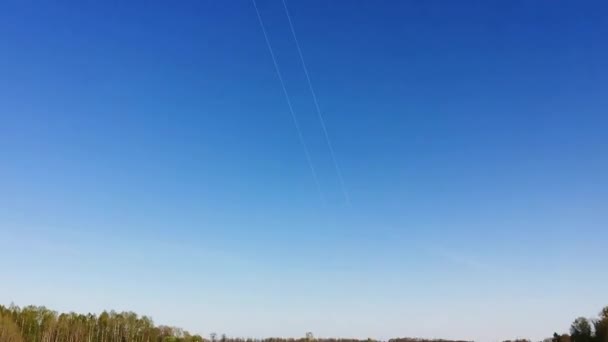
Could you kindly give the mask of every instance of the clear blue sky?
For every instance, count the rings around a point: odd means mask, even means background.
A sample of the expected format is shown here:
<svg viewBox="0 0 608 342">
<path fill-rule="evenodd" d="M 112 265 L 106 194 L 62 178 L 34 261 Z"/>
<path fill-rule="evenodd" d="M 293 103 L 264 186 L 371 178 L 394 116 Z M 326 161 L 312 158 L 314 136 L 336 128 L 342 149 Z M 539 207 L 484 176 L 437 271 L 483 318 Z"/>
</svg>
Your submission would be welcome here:
<svg viewBox="0 0 608 342">
<path fill-rule="evenodd" d="M 516 337 L 542 338 L 566 330 L 575 316 L 594 316 L 608 301 L 608 258 L 608 6 L 606 2 L 504 1 L 288 1 L 292 17 L 351 201 L 345 202 L 280 0 L 257 0 L 314 164 L 325 201 L 321 200 L 293 125 L 253 7 L 250 1 L 6 1 L 0 3 L 0 220 L 0 303 L 45 305 L 58 310 L 97 311 L 104 309 L 131 310 L 152 316 L 158 323 L 175 325 L 203 334 L 215 332 L 241 336 L 302 336 L 308 330 L 320 336 L 473 338 L 484 342 Z"/>
</svg>

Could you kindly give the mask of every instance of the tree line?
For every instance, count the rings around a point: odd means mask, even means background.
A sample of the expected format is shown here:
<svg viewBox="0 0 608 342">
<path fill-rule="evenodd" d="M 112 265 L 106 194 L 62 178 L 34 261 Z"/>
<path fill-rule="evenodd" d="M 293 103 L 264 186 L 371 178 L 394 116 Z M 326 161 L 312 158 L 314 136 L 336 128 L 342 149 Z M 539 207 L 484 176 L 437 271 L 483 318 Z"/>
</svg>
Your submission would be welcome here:
<svg viewBox="0 0 608 342">
<path fill-rule="evenodd" d="M 92 314 L 58 313 L 41 306 L 28 306 L 21 308 L 14 305 L 7 307 L 0 305 L 0 342 L 201 342 L 205 340 L 199 335 L 192 335 L 183 329 L 166 326 L 156 326 L 150 318 L 145 316 L 140 317 L 132 312 L 123 312 L 105 311 L 98 315 Z"/>
<path fill-rule="evenodd" d="M 199 335 L 193 335 L 183 329 L 161 325 L 155 325 L 151 318 L 130 312 L 105 311 L 98 315 L 94 314 L 58 313 L 41 306 L 28 306 L 21 308 L 14 305 L 7 306 L 0 305 L 0 342 L 380 342 L 372 339 L 351 339 L 315 338 L 310 332 L 301 338 L 270 338 L 260 339 L 228 337 L 224 334 L 219 337 L 214 332 L 208 338 L 204 338 Z M 582 317 L 576 318 L 570 327 L 569 334 L 562 334 L 554 333 L 553 337 L 547 338 L 542 342 L 608 342 L 608 305 L 599 314 L 599 318 L 589 319 Z M 387 342 L 470 342 L 452 340 L 408 338 L 394 338 Z M 506 342 L 531 342 L 528 340 L 520 339 Z"/>
<path fill-rule="evenodd" d="M 590 319 L 583 317 L 576 318 L 571 325 L 568 333 L 561 334 L 554 332 L 552 337 L 546 338 L 541 342 L 608 342 L 608 306 L 605 306 L 600 312 L 597 318 Z M 530 342 L 530 340 L 524 339 L 519 339 L 515 340 L 507 340 L 502 342 Z"/>
<path fill-rule="evenodd" d="M 94 314 L 58 313 L 41 306 L 28 306 L 21 308 L 12 304 L 7 307 L 0 304 L 0 342 L 381 342 L 376 340 L 370 339 L 315 338 L 312 333 L 306 333 L 305 337 L 299 338 L 268 338 L 260 339 L 227 337 L 224 333 L 220 336 L 214 333 L 210 334 L 209 338 L 204 338 L 199 335 L 193 335 L 183 329 L 161 325 L 157 326 L 153 323 L 152 319 L 146 316 L 139 316 L 132 312 L 125 312 L 105 311 L 98 315 Z M 405 338 L 395 338 L 387 342 L 471 342 L 467 341 L 436 340 Z"/>
<path fill-rule="evenodd" d="M 572 324 L 571 323 L 569 334 L 562 334 L 554 333 L 552 338 L 546 340 L 545 342 L 608 342 L 608 306 L 605 306 L 600 312 L 597 318 L 589 319 L 582 317 L 576 318 Z"/>
</svg>

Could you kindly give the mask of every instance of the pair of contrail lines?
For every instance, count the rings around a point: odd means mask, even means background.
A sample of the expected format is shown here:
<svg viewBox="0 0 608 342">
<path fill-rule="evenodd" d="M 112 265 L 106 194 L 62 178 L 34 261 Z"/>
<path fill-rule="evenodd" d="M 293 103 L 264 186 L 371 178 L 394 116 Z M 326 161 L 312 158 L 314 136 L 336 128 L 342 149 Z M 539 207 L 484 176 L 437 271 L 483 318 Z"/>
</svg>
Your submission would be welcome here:
<svg viewBox="0 0 608 342">
<path fill-rule="evenodd" d="M 302 146 L 307 161 L 321 198 L 324 202 L 324 196 L 320 186 L 316 171 L 312 162 L 309 151 L 300 128 L 300 126 L 294 111 L 289 95 L 285 86 L 284 81 L 277 62 L 270 42 L 261 16 L 257 6 L 256 0 L 252 0 L 258 19 L 260 25 L 270 54 L 271 56 L 276 73 L 281 85 L 293 122 L 297 132 L 300 143 Z"/>
<path fill-rule="evenodd" d="M 330 154 L 335 170 L 340 182 L 341 189 L 343 193 L 346 203 L 350 205 L 350 200 L 340 168 L 327 130 L 324 118 L 320 109 L 316 94 L 310 78 L 308 69 L 306 65 L 300 45 L 296 35 L 292 20 L 285 0 L 282 0 L 283 5 L 289 24 L 292 35 L 295 42 L 300 60 L 307 80 L 308 86 L 312 96 L 315 107 L 324 135 Z M 312 174 L 322 199 L 323 195 L 314 166 L 313 166 L 309 151 L 305 142 L 294 111 L 279 68 L 261 16 L 257 6 L 256 0 L 252 0 L 263 34 L 282 88 L 295 126 L 297 131 L 300 142 L 302 145 Z"/>
<path fill-rule="evenodd" d="M 282 0 L 291 31 L 295 42 L 300 59 L 314 103 L 316 110 L 325 138 L 337 175 L 339 179 L 342 191 L 347 204 L 350 204 L 350 200 L 338 162 L 327 130 L 324 118 L 320 109 L 316 94 L 313 87 L 300 45 L 296 35 L 292 20 L 285 0 Z"/>
</svg>

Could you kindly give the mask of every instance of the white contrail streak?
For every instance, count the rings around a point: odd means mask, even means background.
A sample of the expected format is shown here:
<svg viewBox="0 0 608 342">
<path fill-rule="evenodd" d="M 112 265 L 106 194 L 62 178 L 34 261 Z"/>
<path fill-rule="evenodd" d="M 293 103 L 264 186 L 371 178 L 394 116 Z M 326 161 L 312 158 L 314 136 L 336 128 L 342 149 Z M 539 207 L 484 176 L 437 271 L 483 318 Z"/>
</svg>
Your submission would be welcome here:
<svg viewBox="0 0 608 342">
<path fill-rule="evenodd" d="M 285 84 L 276 59 L 267 33 L 262 18 L 258 9 L 256 1 L 252 0 L 266 43 L 273 62 L 274 67 L 284 93 L 287 104 L 295 127 L 307 161 L 309 166 L 315 183 L 317 187 L 322 201 L 324 201 L 324 197 L 320 185 L 310 154 L 302 133 L 288 93 L 286 89 Z"/>
<path fill-rule="evenodd" d="M 320 109 L 316 94 L 313 87 L 300 45 L 296 35 L 290 14 L 286 4 L 286 0 L 282 0 L 292 34 L 297 47 L 298 52 L 308 84 L 314 103 L 319 120 L 321 124 L 328 147 L 341 187 L 343 193 L 347 204 L 350 204 L 350 200 L 340 168 L 327 130 L 324 118 Z"/>
</svg>

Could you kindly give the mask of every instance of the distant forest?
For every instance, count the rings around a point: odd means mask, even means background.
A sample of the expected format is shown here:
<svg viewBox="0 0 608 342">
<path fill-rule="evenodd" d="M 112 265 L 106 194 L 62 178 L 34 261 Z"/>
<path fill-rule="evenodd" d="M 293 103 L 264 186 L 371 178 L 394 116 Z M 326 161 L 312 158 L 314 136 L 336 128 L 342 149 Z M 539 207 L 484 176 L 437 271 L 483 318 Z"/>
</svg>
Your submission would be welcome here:
<svg viewBox="0 0 608 342">
<path fill-rule="evenodd" d="M 363 342 L 379 342 L 372 339 L 357 340 L 353 339 L 315 338 L 312 333 L 307 333 L 305 337 L 299 338 L 267 338 L 263 339 L 241 338 L 234 338 L 223 335 L 212 334 L 207 338 L 197 335 L 192 335 L 184 329 L 154 324 L 151 318 L 144 316 L 139 316 L 132 312 L 123 312 L 105 311 L 98 315 L 94 314 L 58 313 L 44 307 L 28 306 L 21 308 L 12 304 L 8 307 L 0 305 L 0 342 L 203 342 Z M 589 319 L 582 317 L 576 318 L 570 327 L 569 334 L 560 334 L 556 333 L 541 342 L 608 342 L 608 305 L 600 313 L 597 319 Z M 468 341 L 432 340 L 413 338 L 394 338 L 387 342 L 466 342 Z M 525 339 L 504 341 L 507 342 L 531 342 Z"/>
</svg>

